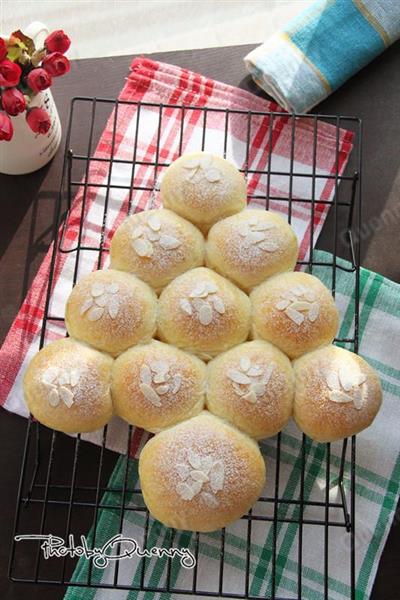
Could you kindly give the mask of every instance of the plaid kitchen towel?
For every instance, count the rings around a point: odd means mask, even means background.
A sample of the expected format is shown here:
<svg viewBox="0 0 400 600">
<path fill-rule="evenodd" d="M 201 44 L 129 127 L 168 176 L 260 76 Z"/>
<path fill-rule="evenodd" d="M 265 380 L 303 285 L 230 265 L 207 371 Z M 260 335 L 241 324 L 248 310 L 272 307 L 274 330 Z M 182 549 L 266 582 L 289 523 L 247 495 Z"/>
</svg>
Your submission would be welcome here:
<svg viewBox="0 0 400 600">
<path fill-rule="evenodd" d="M 283 30 L 273 35 L 263 44 L 245 56 L 245 63 L 255 82 L 287 110 L 299 113 L 305 113 L 342 85 L 349 78 L 370 62 L 400 37 L 400 0 L 318 0 L 286 25 Z"/>
<path fill-rule="evenodd" d="M 122 222 L 130 206 L 133 211 L 159 205 L 159 197 L 151 191 L 165 166 L 184 152 L 203 149 L 219 154 L 223 154 L 247 173 L 248 188 L 251 204 L 265 204 L 265 196 L 271 197 L 270 208 L 287 215 L 287 203 L 278 200 L 292 195 L 292 224 L 299 239 L 301 260 L 307 255 L 311 241 L 311 205 L 301 200 L 310 199 L 314 190 L 314 234 L 312 239 L 315 244 L 326 217 L 334 192 L 335 178 L 326 179 L 337 170 L 342 175 L 352 147 L 352 133 L 318 121 L 316 131 L 310 119 L 293 119 L 285 114 L 273 117 L 254 115 L 250 118 L 248 111 L 274 111 L 277 106 L 249 93 L 174 66 L 139 57 L 133 61 L 128 79 L 120 95 L 121 100 L 240 109 L 243 113 L 231 115 L 227 124 L 225 111 L 207 113 L 186 108 L 183 118 L 181 108 L 120 104 L 110 117 L 96 150 L 95 157 L 110 159 L 111 147 L 115 161 L 110 171 L 109 163 L 91 160 L 88 187 L 82 186 L 74 200 L 65 227 L 58 241 L 64 252 L 57 253 L 49 314 L 59 320 L 47 320 L 45 343 L 65 335 L 63 320 L 66 300 L 71 289 L 75 270 L 77 243 L 85 247 L 98 247 L 103 238 L 108 243 L 117 226 Z M 22 394 L 22 379 L 27 364 L 38 349 L 51 259 L 50 249 L 14 322 L 0 353 L 0 404 L 10 411 L 26 416 L 28 412 Z M 126 423 L 114 417 L 108 428 L 107 447 L 125 453 Z M 79 253 L 78 278 L 88 272 L 98 268 L 98 252 L 83 250 Z M 132 443 L 132 455 L 136 454 L 148 435 L 136 428 Z M 102 444 L 102 432 L 82 435 L 84 439 Z M 315 166 L 316 178 L 296 176 L 313 172 Z M 269 167 L 274 174 L 269 177 L 260 173 Z M 109 183 L 112 188 L 109 196 L 105 186 Z M 316 153 L 313 144 L 315 132 L 317 139 Z M 160 164 L 158 171 L 149 163 Z M 137 189 L 132 194 L 131 181 Z M 290 182 L 290 170 L 295 174 Z M 130 163 L 118 162 L 120 158 Z"/>
<path fill-rule="evenodd" d="M 360 354 L 379 372 L 385 394 L 382 408 L 372 426 L 357 436 L 355 549 L 356 557 L 356 600 L 365 600 L 369 597 L 379 561 L 395 512 L 400 488 L 400 439 L 398 433 L 400 418 L 400 360 L 398 349 L 400 330 L 400 286 L 375 273 L 362 269 L 360 281 Z M 321 600 L 324 596 L 324 543 L 328 544 L 329 568 L 329 600 L 346 600 L 350 598 L 349 575 L 349 554 L 350 534 L 341 527 L 329 527 L 329 540 L 324 542 L 323 526 L 310 525 L 303 528 L 302 599 Z M 115 508 L 121 501 L 121 494 L 109 492 L 102 500 L 102 505 L 114 507 L 100 509 L 95 544 L 97 548 L 121 531 L 125 537 L 134 538 L 142 548 L 146 517 L 142 511 L 126 510 L 120 530 L 121 511 Z M 271 596 L 272 524 L 260 521 L 252 523 L 249 593 L 262 598 Z M 276 596 L 280 598 L 297 598 L 298 561 L 297 526 L 279 522 L 276 564 Z M 239 595 L 244 593 L 246 563 L 247 521 L 241 520 L 228 527 L 225 534 L 224 591 Z M 300 482 L 301 433 L 291 424 L 281 433 L 280 474 L 280 495 L 288 499 L 298 499 Z M 201 534 L 198 561 L 198 590 L 218 589 L 220 549 L 220 532 Z M 304 492 L 304 500 L 325 501 L 325 444 L 308 443 Z M 336 300 L 341 316 L 341 339 L 353 335 L 354 275 L 338 269 L 336 284 Z M 132 600 L 138 598 L 179 598 L 173 593 L 162 595 L 120 590 L 86 589 L 70 586 L 65 600 Z M 137 461 L 119 458 L 108 487 L 122 490 L 126 473 L 131 489 L 138 483 Z M 147 559 L 144 582 L 149 588 L 165 587 L 168 570 L 167 558 Z M 143 560 L 136 557 L 119 561 L 118 585 L 139 586 Z M 276 444 L 274 440 L 265 440 L 260 444 L 267 461 L 268 484 L 262 496 L 274 497 L 275 454 Z M 193 572 L 180 566 L 179 557 L 171 560 L 170 578 L 171 588 L 191 589 Z M 150 519 L 147 547 L 169 547 L 171 530 Z M 329 497 L 333 503 L 339 499 L 337 480 L 342 443 L 335 442 L 331 450 L 331 471 Z M 104 570 L 93 568 L 91 581 L 98 584 L 113 583 L 115 562 Z M 176 547 L 194 549 L 195 534 L 178 531 L 172 544 Z M 80 558 L 72 580 L 82 583 L 88 580 L 88 561 Z M 312 270 L 327 286 L 331 285 L 331 269 L 320 265 Z M 303 519 L 323 519 L 323 509 L 307 506 Z M 322 263 L 332 263 L 332 255 L 316 250 L 315 260 Z M 330 521 L 343 521 L 343 509 L 330 509 Z M 280 507 L 279 518 L 297 515 L 286 505 Z M 345 488 L 349 490 L 349 466 L 346 461 Z M 137 506 L 138 501 L 136 496 L 129 499 L 130 507 Z M 339 258 L 338 265 L 348 268 L 349 264 Z M 87 538 L 93 544 L 93 529 Z M 257 504 L 252 513 L 257 514 Z"/>
</svg>

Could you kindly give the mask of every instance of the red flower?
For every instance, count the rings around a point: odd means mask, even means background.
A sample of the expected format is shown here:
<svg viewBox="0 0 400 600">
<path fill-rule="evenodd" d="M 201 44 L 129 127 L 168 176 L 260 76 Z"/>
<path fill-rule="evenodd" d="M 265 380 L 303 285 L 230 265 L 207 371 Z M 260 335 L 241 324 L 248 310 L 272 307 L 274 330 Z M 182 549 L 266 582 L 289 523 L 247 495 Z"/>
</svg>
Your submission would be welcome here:
<svg viewBox="0 0 400 600">
<path fill-rule="evenodd" d="M 71 44 L 69 37 L 65 34 L 63 30 L 57 30 L 50 34 L 46 39 L 44 44 L 47 50 L 51 53 L 58 52 L 64 54 L 69 48 Z"/>
<path fill-rule="evenodd" d="M 19 65 L 7 59 L 5 59 L 0 62 L 0 86 L 7 87 L 13 87 L 19 84 L 22 70 Z"/>
<path fill-rule="evenodd" d="M 33 91 L 33 92 L 37 93 L 46 89 L 50 87 L 52 83 L 52 79 L 50 75 L 42 68 L 36 68 L 29 72 L 27 78 L 27 82 L 29 86 Z"/>
<path fill-rule="evenodd" d="M 6 58 L 7 54 L 8 51 L 7 46 L 3 38 L 0 37 L 0 61 L 1 61 Z"/>
<path fill-rule="evenodd" d="M 8 114 L 4 112 L 0 112 L 0 140 L 3 141 L 10 141 L 13 135 L 13 127 L 11 119 Z"/>
<path fill-rule="evenodd" d="M 21 91 L 16 88 L 10 88 L 3 91 L 1 97 L 2 105 L 5 111 L 11 116 L 15 116 L 22 112 L 26 110 L 26 101 L 24 96 Z"/>
<path fill-rule="evenodd" d="M 30 128 L 34 133 L 45 134 L 50 130 L 51 124 L 50 118 L 48 114 L 45 110 L 38 107 L 36 107 L 27 111 L 26 120 Z"/>
<path fill-rule="evenodd" d="M 70 64 L 67 58 L 62 54 L 58 52 L 53 53 L 48 55 L 43 59 L 42 64 L 43 68 L 52 76 L 55 77 L 63 75 L 70 70 Z"/>
</svg>

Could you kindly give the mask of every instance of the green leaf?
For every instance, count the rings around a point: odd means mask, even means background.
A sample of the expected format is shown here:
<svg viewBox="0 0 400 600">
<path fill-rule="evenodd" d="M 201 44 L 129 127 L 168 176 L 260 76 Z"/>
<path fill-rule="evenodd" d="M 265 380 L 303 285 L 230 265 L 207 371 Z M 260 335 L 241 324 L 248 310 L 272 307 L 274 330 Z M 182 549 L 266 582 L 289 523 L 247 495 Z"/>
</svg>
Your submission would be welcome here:
<svg viewBox="0 0 400 600">
<path fill-rule="evenodd" d="M 8 52 L 7 56 L 11 61 L 16 62 L 18 61 L 21 56 L 23 52 L 23 49 L 18 46 L 14 45 L 16 46 L 8 46 Z"/>
</svg>

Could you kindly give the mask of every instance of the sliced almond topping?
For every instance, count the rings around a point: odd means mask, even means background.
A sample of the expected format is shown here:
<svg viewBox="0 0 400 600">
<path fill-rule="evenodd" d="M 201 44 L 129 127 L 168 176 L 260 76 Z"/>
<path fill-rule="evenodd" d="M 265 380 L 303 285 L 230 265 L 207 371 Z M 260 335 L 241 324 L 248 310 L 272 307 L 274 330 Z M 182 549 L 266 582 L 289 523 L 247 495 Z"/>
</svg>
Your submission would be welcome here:
<svg viewBox="0 0 400 600">
<path fill-rule="evenodd" d="M 320 309 L 319 304 L 318 302 L 313 302 L 315 303 L 311 304 L 308 314 L 308 318 L 310 322 L 313 322 L 318 318 Z"/>
<path fill-rule="evenodd" d="M 215 310 L 220 314 L 224 314 L 225 312 L 225 305 L 221 297 L 217 296 L 213 296 L 211 300 L 212 300 Z"/>
<path fill-rule="evenodd" d="M 119 291 L 120 287 L 118 282 L 112 282 L 106 286 L 106 291 L 112 294 L 116 294 Z"/>
<path fill-rule="evenodd" d="M 351 390 L 355 383 L 354 378 L 354 374 L 350 365 L 342 364 L 339 369 L 338 372 L 339 379 L 341 386 L 346 392 Z"/>
<path fill-rule="evenodd" d="M 306 299 L 307 300 L 311 302 L 312 302 L 316 299 L 316 295 L 314 291 L 310 289 L 307 289 L 304 294 L 303 294 Z"/>
<path fill-rule="evenodd" d="M 244 389 L 238 384 L 234 382 L 233 381 L 232 385 L 237 395 L 242 396 L 243 396 L 247 393 L 247 389 L 248 388 Z"/>
<path fill-rule="evenodd" d="M 197 167 L 189 171 L 188 172 L 186 178 L 186 179 L 190 180 L 194 179 L 196 174 L 197 174 L 198 168 L 199 167 Z"/>
<path fill-rule="evenodd" d="M 109 295 L 105 293 L 95 298 L 94 301 L 96 305 L 101 307 L 103 308 L 107 305 L 109 297 Z"/>
<path fill-rule="evenodd" d="M 161 401 L 158 395 L 153 389 L 152 387 L 144 383 L 139 384 L 139 388 L 145 398 L 152 404 L 157 407 L 161 407 Z"/>
<path fill-rule="evenodd" d="M 156 360 L 158 361 L 154 361 L 150 364 L 151 368 L 154 372 L 159 373 L 165 374 L 168 372 L 169 368 L 169 364 L 167 361 L 163 360 Z"/>
<path fill-rule="evenodd" d="M 153 377 L 153 382 L 156 384 L 160 384 L 165 382 L 167 378 L 167 374 L 163 372 L 158 372 L 160 373 L 156 373 Z"/>
<path fill-rule="evenodd" d="M 216 284 L 212 281 L 208 281 L 206 282 L 205 283 L 205 288 L 208 293 L 214 293 L 218 292 L 218 288 Z"/>
<path fill-rule="evenodd" d="M 259 231 L 249 231 L 245 239 L 248 243 L 252 244 L 256 244 L 265 240 L 266 236 L 265 232 Z"/>
<path fill-rule="evenodd" d="M 156 390 L 159 395 L 163 395 L 167 393 L 170 389 L 170 387 L 168 384 L 164 384 L 157 387 L 157 390 Z"/>
<path fill-rule="evenodd" d="M 294 310 L 301 311 L 308 311 L 310 308 L 310 303 L 309 303 L 305 301 L 296 301 L 291 304 L 291 308 Z"/>
<path fill-rule="evenodd" d="M 69 389 L 65 387 L 60 387 L 59 390 L 59 395 L 62 400 L 68 408 L 70 408 L 74 402 L 73 395 L 72 391 Z"/>
<path fill-rule="evenodd" d="M 213 464 L 213 461 L 211 456 L 206 456 L 201 458 L 201 470 L 207 474 L 208 475 L 211 468 Z"/>
<path fill-rule="evenodd" d="M 205 172 L 205 176 L 207 180 L 211 183 L 217 182 L 221 180 L 222 176 L 220 171 L 218 169 L 214 168 L 210 168 Z"/>
<path fill-rule="evenodd" d="M 58 384 L 61 385 L 70 384 L 70 374 L 68 371 L 64 370 L 62 370 L 58 378 Z"/>
<path fill-rule="evenodd" d="M 96 282 L 91 286 L 91 294 L 94 298 L 95 297 L 99 296 L 104 293 L 105 289 L 103 284 Z"/>
<path fill-rule="evenodd" d="M 51 390 L 49 394 L 49 402 L 51 406 L 55 407 L 59 404 L 60 400 L 59 394 L 57 389 L 55 388 Z"/>
<path fill-rule="evenodd" d="M 300 325 L 302 324 L 305 318 L 303 314 L 295 310 L 294 310 L 289 306 L 290 307 L 286 308 L 285 313 L 295 324 Z"/>
<path fill-rule="evenodd" d="M 176 237 L 164 234 L 162 234 L 159 241 L 161 247 L 166 250 L 170 250 L 175 249 L 181 246 L 181 241 L 179 241 Z"/>
<path fill-rule="evenodd" d="M 203 485 L 203 483 L 202 481 L 190 480 L 190 486 L 193 492 L 193 496 L 194 496 L 199 493 Z"/>
<path fill-rule="evenodd" d="M 248 221 L 251 226 L 255 226 L 259 223 L 259 219 L 258 215 L 252 214 L 248 220 Z"/>
<path fill-rule="evenodd" d="M 79 382 L 80 378 L 80 373 L 79 369 L 71 369 L 70 374 L 70 385 L 73 387 L 77 386 Z"/>
<path fill-rule="evenodd" d="M 156 214 L 152 214 L 148 216 L 147 222 L 148 226 L 154 231 L 159 231 L 161 227 L 161 222 L 159 218 Z"/>
<path fill-rule="evenodd" d="M 264 231 L 272 229 L 276 226 L 275 225 L 269 222 L 265 222 L 258 221 L 257 223 L 252 226 L 252 230 L 255 231 Z"/>
<path fill-rule="evenodd" d="M 204 282 L 198 282 L 195 287 L 190 294 L 191 299 L 192 298 L 197 297 L 205 297 L 209 294 L 206 288 L 206 283 Z"/>
<path fill-rule="evenodd" d="M 361 390 L 358 388 L 357 387 L 354 391 L 353 398 L 353 402 L 354 406 L 357 410 L 361 410 L 363 406 L 363 398 Z"/>
<path fill-rule="evenodd" d="M 200 165 L 200 159 L 197 157 L 193 157 L 189 158 L 185 158 L 185 161 L 182 166 L 186 169 L 194 169 L 199 167 Z"/>
<path fill-rule="evenodd" d="M 305 294 L 307 292 L 307 288 L 301 284 L 298 284 L 298 285 L 291 288 L 291 292 L 297 296 L 301 296 Z"/>
<path fill-rule="evenodd" d="M 190 472 L 190 476 L 194 481 L 198 481 L 203 483 L 208 481 L 208 479 L 209 479 L 207 474 L 200 470 L 193 470 Z"/>
<path fill-rule="evenodd" d="M 290 304 L 292 302 L 288 299 L 282 299 L 275 304 L 275 308 L 277 308 L 278 310 L 282 310 L 286 309 Z"/>
<path fill-rule="evenodd" d="M 58 376 L 59 374 L 59 368 L 57 367 L 48 367 L 42 376 L 42 382 L 46 384 L 52 384 Z"/>
<path fill-rule="evenodd" d="M 252 384 L 251 388 L 254 392 L 257 397 L 264 395 L 266 387 L 263 383 L 257 382 L 256 382 Z"/>
<path fill-rule="evenodd" d="M 132 230 L 131 236 L 132 240 L 136 239 L 142 236 L 144 232 L 144 231 L 143 227 L 139 225 Z"/>
<path fill-rule="evenodd" d="M 366 375 L 360 372 L 357 377 L 357 381 L 358 385 L 360 385 L 364 384 L 367 378 Z"/>
<path fill-rule="evenodd" d="M 227 375 L 230 379 L 236 383 L 241 384 L 250 384 L 251 380 L 247 375 L 236 369 L 231 368 L 227 370 Z"/>
<path fill-rule="evenodd" d="M 186 483 L 184 482 L 179 482 L 177 485 L 176 490 L 180 497 L 184 500 L 192 500 L 195 494 L 191 487 Z"/>
<path fill-rule="evenodd" d="M 180 306 L 181 309 L 187 314 L 191 316 L 193 313 L 192 307 L 190 303 L 186 298 L 182 298 L 179 302 Z"/>
<path fill-rule="evenodd" d="M 190 470 L 188 465 L 184 463 L 178 463 L 176 466 L 176 470 L 178 474 L 181 478 L 185 479 L 188 477 L 189 473 Z"/>
<path fill-rule="evenodd" d="M 210 154 L 205 154 L 201 156 L 199 163 L 202 169 L 206 170 L 207 169 L 210 167 L 213 161 L 213 156 Z"/>
<path fill-rule="evenodd" d="M 133 247 L 138 256 L 143 257 L 151 257 L 153 254 L 153 247 L 151 243 L 147 240 L 145 239 L 139 238 L 134 240 L 133 241 Z"/>
<path fill-rule="evenodd" d="M 219 505 L 218 501 L 214 495 L 208 492 L 203 491 L 200 496 L 207 505 L 211 508 L 215 508 L 219 506 Z"/>
<path fill-rule="evenodd" d="M 211 489 L 215 492 L 219 491 L 223 488 L 224 480 L 224 466 L 221 460 L 216 460 L 213 464 L 209 475 Z"/>
<path fill-rule="evenodd" d="M 339 378 L 337 372 L 333 371 L 329 371 L 326 376 L 326 382 L 328 386 L 331 391 L 335 391 L 340 390 L 340 385 Z"/>
<path fill-rule="evenodd" d="M 88 315 L 87 314 L 89 320 L 94 322 L 95 321 L 99 320 L 102 316 L 105 310 L 101 307 L 94 306 L 89 310 Z"/>
<path fill-rule="evenodd" d="M 161 240 L 160 239 L 160 233 L 149 229 L 147 233 L 147 237 L 149 241 L 153 242 Z"/>
<path fill-rule="evenodd" d="M 247 373 L 250 377 L 255 377 L 260 376 L 263 372 L 263 368 L 257 365 L 253 365 L 255 366 L 251 366 Z"/>
<path fill-rule="evenodd" d="M 333 390 L 329 391 L 329 399 L 334 402 L 339 403 L 345 403 L 352 402 L 353 398 L 347 394 L 339 390 L 331 391 Z"/>
<path fill-rule="evenodd" d="M 93 302 L 92 298 L 87 298 L 81 307 L 80 312 L 81 317 L 86 312 L 93 306 Z"/>
<path fill-rule="evenodd" d="M 277 250 L 279 247 L 278 243 L 274 241 L 270 240 L 265 240 L 257 245 L 257 247 L 269 252 L 273 252 Z"/>
<path fill-rule="evenodd" d="M 201 298 L 193 298 L 192 303 L 192 305 L 196 311 L 200 311 L 201 308 L 206 304 L 208 304 L 205 299 Z"/>
<path fill-rule="evenodd" d="M 197 453 L 190 449 L 188 452 L 188 460 L 193 469 L 201 469 L 202 460 L 201 456 L 197 454 Z"/>
<path fill-rule="evenodd" d="M 257 396 L 254 390 L 252 389 L 250 389 L 247 393 L 243 395 L 243 400 L 247 401 L 253 404 L 257 401 Z"/>
<path fill-rule="evenodd" d="M 116 295 L 112 295 L 110 299 L 107 306 L 108 312 L 111 319 L 115 319 L 117 317 L 119 310 L 119 306 L 120 306 L 118 297 Z"/>
<path fill-rule="evenodd" d="M 141 382 L 146 384 L 150 386 L 152 382 L 152 374 L 150 369 L 148 365 L 147 364 L 143 364 L 140 370 L 140 378 Z"/>
<path fill-rule="evenodd" d="M 242 371 L 246 372 L 249 370 L 251 366 L 251 362 L 249 358 L 247 357 L 242 357 L 240 360 L 240 367 Z"/>
<path fill-rule="evenodd" d="M 213 312 L 211 306 L 207 304 L 204 304 L 206 305 L 202 306 L 198 314 L 199 321 L 202 325 L 206 326 L 208 325 L 212 322 L 213 316 Z"/>
</svg>

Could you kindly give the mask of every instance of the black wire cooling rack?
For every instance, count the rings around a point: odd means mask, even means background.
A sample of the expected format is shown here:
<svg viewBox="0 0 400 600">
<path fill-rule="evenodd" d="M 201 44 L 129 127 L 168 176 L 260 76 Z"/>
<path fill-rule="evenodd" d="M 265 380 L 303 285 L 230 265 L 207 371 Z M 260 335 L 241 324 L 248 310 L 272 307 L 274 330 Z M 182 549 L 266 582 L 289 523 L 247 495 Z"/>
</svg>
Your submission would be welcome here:
<svg viewBox="0 0 400 600">
<path fill-rule="evenodd" d="M 323 575 L 318 598 L 329 600 L 332 596 L 331 556 L 340 550 L 348 559 L 347 586 L 349 599 L 355 600 L 355 437 L 336 444 L 313 444 L 304 434 L 295 451 L 295 467 L 298 471 L 298 484 L 288 492 L 282 480 L 287 452 L 282 433 L 262 444 L 264 452 L 269 456 L 267 464 L 269 484 L 266 495 L 236 524 L 247 543 L 237 547 L 235 561 L 227 549 L 237 530 L 222 530 L 214 534 L 194 534 L 185 540 L 198 562 L 182 584 L 174 579 L 174 558 L 165 559 L 162 576 L 155 582 L 148 574 L 152 559 L 139 560 L 136 577 L 127 576 L 125 568 L 117 562 L 111 578 L 99 577 L 91 561 L 78 578 L 71 576 L 78 560 L 68 557 L 44 560 L 39 541 L 15 542 L 15 536 L 23 534 L 58 535 L 67 540 L 72 533 L 77 541 L 92 528 L 93 547 L 103 525 L 99 515 L 108 513 L 118 520 L 120 533 L 125 519 L 140 521 L 141 547 L 148 548 L 150 531 L 164 532 L 163 547 L 179 546 L 179 533 L 156 524 L 146 510 L 138 486 L 130 483 L 132 463 L 128 458 L 135 430 L 130 426 L 126 428 L 125 456 L 107 450 L 108 428 L 104 428 L 96 445 L 84 442 L 84 436 L 70 437 L 48 429 L 29 418 L 24 448 L 9 569 L 11 580 L 28 583 L 68 585 L 167 593 L 174 597 L 181 595 L 285 600 L 279 590 L 279 582 L 286 577 L 294 598 L 306 600 L 310 597 L 305 579 L 308 528 L 318 529 L 319 548 L 313 548 L 321 561 Z M 272 201 L 285 202 L 289 223 L 297 201 L 309 208 L 310 246 L 307 258 L 300 263 L 311 271 L 317 267 L 328 273 L 334 296 L 338 270 L 346 270 L 353 279 L 353 298 L 350 305 L 352 330 L 348 337 L 335 340 L 356 352 L 358 348 L 361 124 L 358 118 L 306 115 L 301 117 L 313 133 L 313 167 L 308 173 L 296 173 L 295 141 L 297 116 L 277 112 L 265 113 L 226 109 L 129 102 L 79 97 L 73 100 L 67 134 L 64 166 L 60 191 L 55 207 L 54 224 L 54 243 L 41 336 L 41 346 L 47 342 L 55 328 L 63 326 L 63 316 L 53 314 L 50 299 L 58 263 L 69 253 L 74 256 L 73 285 L 79 276 L 79 266 L 86 255 L 95 256 L 96 268 L 102 268 L 107 254 L 107 213 L 114 196 L 129 195 L 125 207 L 127 214 L 132 210 L 134 193 L 144 193 L 147 199 L 139 208 L 147 208 L 156 194 L 159 174 L 168 164 L 163 155 L 160 141 L 165 135 L 165 114 L 174 112 L 181 150 L 186 128 L 195 119 L 203 124 L 197 150 L 207 148 L 208 123 L 215 117 L 225 119 L 224 140 L 220 153 L 226 156 L 230 123 L 238 119 L 248 124 L 243 173 L 247 176 L 256 172 L 266 180 L 266 194 L 258 197 L 268 210 Z M 270 152 L 263 168 L 252 172 L 248 165 L 249 150 L 253 141 L 252 122 L 256 119 L 265 119 L 267 147 L 271 148 L 274 125 L 279 119 L 291 124 L 291 154 L 285 171 L 274 172 Z M 334 181 L 334 198 L 317 247 L 331 252 L 332 261 L 317 261 L 313 250 L 315 213 L 324 201 L 315 201 L 315 190 L 321 178 Z M 319 119 L 335 127 L 336 167 L 330 174 L 321 174 L 317 169 Z M 133 146 L 126 157 L 116 158 L 118 114 L 128 109 L 137 114 Z M 141 122 L 150 112 L 156 120 L 151 157 L 145 161 L 138 161 Z M 344 174 L 339 173 L 339 128 L 352 131 L 354 148 Z M 88 197 L 99 188 L 103 191 L 103 201 L 97 217 L 98 229 L 86 232 Z M 80 189 L 77 242 L 68 246 L 69 221 L 73 196 Z M 108 144 L 112 153 L 100 149 L 94 156 L 94 147 L 108 117 L 112 120 Z M 311 193 L 308 198 L 294 197 L 293 182 L 296 177 L 308 179 Z M 288 194 L 274 197 L 270 182 L 274 176 L 288 177 Z M 117 163 L 131 170 L 130 184 L 114 181 L 111 168 Z M 292 531 L 293 540 L 290 568 L 281 534 L 283 526 Z M 306 493 L 309 473 L 319 471 L 319 495 Z M 124 470 L 123 484 L 117 484 L 109 477 L 118 459 Z M 149 180 L 138 179 L 135 175 L 136 165 L 145 165 L 153 171 Z M 260 531 L 270 534 L 261 559 L 256 548 Z M 90 181 L 90 173 L 94 163 L 105 176 L 100 184 Z M 202 548 L 209 546 L 213 557 L 212 567 L 202 565 Z M 339 550 L 330 543 L 337 544 L 338 534 L 344 545 Z M 234 562 L 241 565 L 232 577 Z M 256 591 L 253 583 L 256 575 L 259 582 Z M 334 485 L 337 491 L 336 496 L 330 497 Z"/>
</svg>

